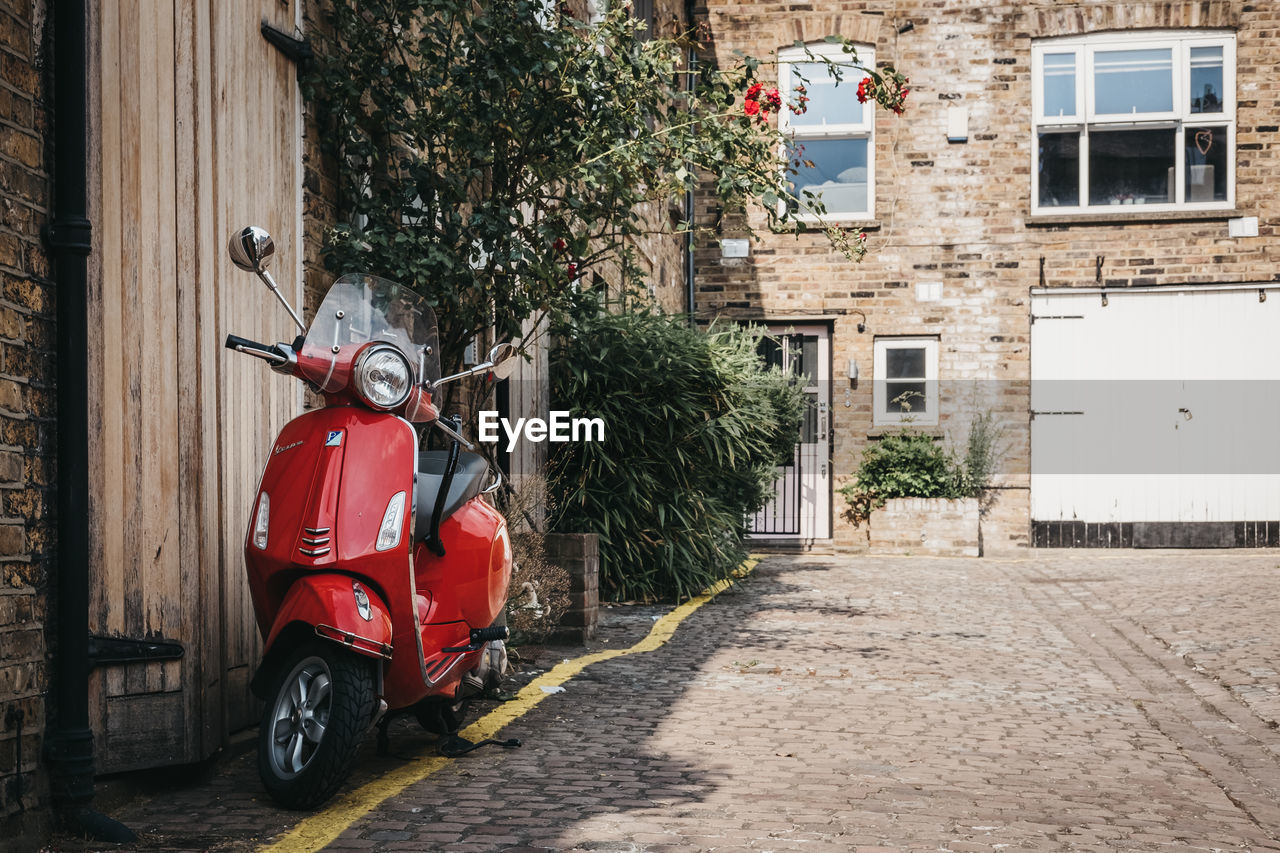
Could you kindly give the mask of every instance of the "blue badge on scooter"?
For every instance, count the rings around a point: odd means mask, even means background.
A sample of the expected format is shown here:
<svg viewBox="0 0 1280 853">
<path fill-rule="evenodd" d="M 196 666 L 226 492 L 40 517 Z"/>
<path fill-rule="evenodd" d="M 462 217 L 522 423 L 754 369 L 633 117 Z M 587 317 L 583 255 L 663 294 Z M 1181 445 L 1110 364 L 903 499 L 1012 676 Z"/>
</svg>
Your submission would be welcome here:
<svg viewBox="0 0 1280 853">
<path fill-rule="evenodd" d="M 343 434 L 343 432 L 339 430 L 340 431 L 329 431 L 327 437 L 325 444 L 326 447 L 334 447 L 341 446 Z"/>
</svg>

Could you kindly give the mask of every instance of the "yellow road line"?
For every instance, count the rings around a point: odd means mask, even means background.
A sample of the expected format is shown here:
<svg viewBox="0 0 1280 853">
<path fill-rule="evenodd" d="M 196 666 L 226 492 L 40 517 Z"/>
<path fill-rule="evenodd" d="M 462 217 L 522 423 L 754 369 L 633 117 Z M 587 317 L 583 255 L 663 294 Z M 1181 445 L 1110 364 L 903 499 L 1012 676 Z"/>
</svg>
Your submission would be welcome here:
<svg viewBox="0 0 1280 853">
<path fill-rule="evenodd" d="M 627 649 L 602 650 L 560 664 L 533 680 L 518 692 L 514 699 L 502 704 L 458 733 L 471 742 L 493 738 L 504 728 L 531 710 L 551 694 L 542 688 L 559 686 L 592 664 L 623 656 L 654 651 L 666 643 L 685 619 L 732 584 L 732 580 L 723 580 L 658 619 L 646 637 Z M 431 757 L 418 760 L 399 769 L 390 771 L 339 798 L 325 810 L 303 820 L 274 842 L 260 848 L 259 853 L 309 853 L 322 849 L 358 820 L 390 798 L 449 765 L 452 759 Z M 760 560 L 754 556 L 743 564 L 735 574 L 739 579 L 753 570 Z"/>
</svg>

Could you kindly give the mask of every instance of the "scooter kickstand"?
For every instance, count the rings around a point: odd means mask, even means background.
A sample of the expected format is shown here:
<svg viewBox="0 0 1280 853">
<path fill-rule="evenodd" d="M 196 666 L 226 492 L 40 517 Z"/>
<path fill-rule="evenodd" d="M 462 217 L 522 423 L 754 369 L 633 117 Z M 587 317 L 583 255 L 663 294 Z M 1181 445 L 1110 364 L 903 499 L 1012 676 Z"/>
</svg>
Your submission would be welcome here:
<svg viewBox="0 0 1280 853">
<path fill-rule="evenodd" d="M 514 738 L 503 740 L 487 739 L 472 743 L 456 734 L 443 736 L 437 748 L 441 756 L 451 758 L 458 757 L 485 746 L 493 745 L 508 749 L 519 748 L 522 744 L 521 740 Z"/>
</svg>

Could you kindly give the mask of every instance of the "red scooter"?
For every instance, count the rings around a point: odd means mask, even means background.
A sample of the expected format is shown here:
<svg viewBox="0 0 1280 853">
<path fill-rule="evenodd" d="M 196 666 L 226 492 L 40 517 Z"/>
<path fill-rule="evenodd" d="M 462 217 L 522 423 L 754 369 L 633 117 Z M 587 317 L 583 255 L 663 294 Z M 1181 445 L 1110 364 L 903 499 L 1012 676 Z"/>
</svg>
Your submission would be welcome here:
<svg viewBox="0 0 1280 853">
<path fill-rule="evenodd" d="M 288 422 L 272 447 L 251 512 L 245 546 L 248 581 L 266 651 L 250 687 L 266 703 L 259 734 L 259 772 L 270 795 L 285 807 L 312 808 L 330 798 L 345 780 L 363 736 L 389 712 L 414 713 L 427 729 L 446 736 L 461 728 L 468 698 L 497 685 L 505 663 L 503 614 L 511 569 L 511 549 L 505 520 L 482 496 L 497 489 L 501 479 L 459 434 L 459 421 L 442 421 L 432 395 L 444 383 L 486 372 L 503 379 L 516 365 L 511 344 L 494 346 L 486 363 L 441 379 L 436 318 L 420 294 L 369 275 L 344 275 L 333 284 L 307 328 L 265 271 L 275 247 L 265 230 L 248 226 L 230 239 L 229 251 L 236 266 L 257 274 L 287 309 L 302 333 L 293 343 L 263 344 L 230 335 L 226 347 L 268 361 L 273 370 L 299 378 L 324 397 L 325 404 Z M 420 435 L 429 425 L 439 428 L 452 440 L 448 450 L 419 451 Z"/>
</svg>

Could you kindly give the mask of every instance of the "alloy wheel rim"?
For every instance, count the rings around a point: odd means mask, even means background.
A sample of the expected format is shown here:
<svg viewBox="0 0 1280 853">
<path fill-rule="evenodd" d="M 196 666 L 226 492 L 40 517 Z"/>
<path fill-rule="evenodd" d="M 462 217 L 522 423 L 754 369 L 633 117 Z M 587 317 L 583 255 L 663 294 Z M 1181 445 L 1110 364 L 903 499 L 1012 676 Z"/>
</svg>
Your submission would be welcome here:
<svg viewBox="0 0 1280 853">
<path fill-rule="evenodd" d="M 270 756 L 273 769 L 284 779 L 300 774 L 314 757 L 327 729 L 332 703 L 332 677 L 327 663 L 319 657 L 310 657 L 300 662 L 285 680 L 277 696 L 270 723 L 272 727 Z"/>
</svg>

